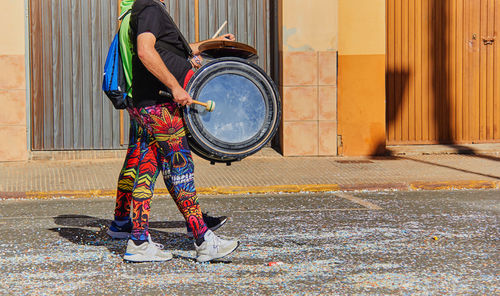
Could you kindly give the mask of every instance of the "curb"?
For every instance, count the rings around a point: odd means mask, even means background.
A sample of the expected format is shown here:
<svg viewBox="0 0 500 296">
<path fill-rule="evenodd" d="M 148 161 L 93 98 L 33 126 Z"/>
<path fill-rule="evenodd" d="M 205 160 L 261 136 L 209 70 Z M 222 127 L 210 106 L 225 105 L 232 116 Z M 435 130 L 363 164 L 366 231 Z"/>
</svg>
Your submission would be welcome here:
<svg viewBox="0 0 500 296">
<path fill-rule="evenodd" d="M 410 184 L 410 190 L 446 190 L 469 189 L 500 189 L 500 181 L 457 181 L 453 182 L 415 182 Z"/>
<path fill-rule="evenodd" d="M 196 192 L 201 195 L 234 195 L 284 193 L 317 193 L 337 191 L 421 191 L 428 190 L 432 191 L 443 190 L 477 190 L 500 189 L 500 181 L 482 181 L 473 180 L 467 181 L 416 182 L 404 183 L 360 184 L 347 184 L 343 185 L 335 184 L 318 184 L 296 185 L 245 186 L 227 186 L 199 187 Z M 116 190 L 87 190 L 73 191 L 63 190 L 61 191 L 55 191 L 37 192 L 33 191 L 23 192 L 0 192 L 0 199 L 45 199 L 69 197 L 74 198 L 112 197 L 116 195 Z M 169 195 L 168 189 L 159 188 L 155 190 L 155 194 L 160 195 Z"/>
</svg>

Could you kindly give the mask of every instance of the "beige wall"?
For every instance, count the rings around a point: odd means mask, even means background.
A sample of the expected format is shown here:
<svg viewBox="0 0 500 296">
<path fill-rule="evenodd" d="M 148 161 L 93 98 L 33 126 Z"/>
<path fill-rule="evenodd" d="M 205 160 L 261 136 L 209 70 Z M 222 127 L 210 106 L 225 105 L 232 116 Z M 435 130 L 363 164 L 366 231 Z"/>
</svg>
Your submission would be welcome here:
<svg viewBox="0 0 500 296">
<path fill-rule="evenodd" d="M 284 51 L 337 51 L 338 41 L 337 37 L 338 27 L 338 0 L 316 0 L 312 1 L 294 0 L 284 0 L 282 6 L 283 21 L 282 24 L 283 27 Z"/>
<path fill-rule="evenodd" d="M 25 19 L 24 0 L 0 0 L 1 7 L 0 14 L 0 35 L 2 39 L 0 43 L 0 54 L 5 55 L 25 55 Z"/>
<path fill-rule="evenodd" d="M 386 140 L 385 99 L 385 0 L 339 0 L 339 71 L 338 126 L 338 132 L 342 139 L 342 144 L 339 150 L 340 154 L 350 156 L 378 155 L 384 153 Z"/>
<path fill-rule="evenodd" d="M 285 156 L 311 155 L 337 155 L 337 74 L 338 21 L 337 10 L 338 5 L 337 0 L 316 0 L 312 1 L 294 0 L 281 0 L 279 14 L 281 29 L 280 33 L 281 81 L 281 90 L 283 105 L 283 117 L 281 133 L 282 139 L 282 151 Z"/>
<path fill-rule="evenodd" d="M 10 161 L 27 160 L 28 155 L 27 148 L 26 100 L 25 59 L 25 12 L 23 0 L 0 0 L 0 35 L 0 131 L 0 161 Z"/>
<path fill-rule="evenodd" d="M 368 54 L 385 54 L 385 37 L 386 33 L 385 20 L 385 0 L 339 0 L 339 26 L 340 30 L 339 47 L 339 54 L 344 55 L 363 55 Z"/>
</svg>

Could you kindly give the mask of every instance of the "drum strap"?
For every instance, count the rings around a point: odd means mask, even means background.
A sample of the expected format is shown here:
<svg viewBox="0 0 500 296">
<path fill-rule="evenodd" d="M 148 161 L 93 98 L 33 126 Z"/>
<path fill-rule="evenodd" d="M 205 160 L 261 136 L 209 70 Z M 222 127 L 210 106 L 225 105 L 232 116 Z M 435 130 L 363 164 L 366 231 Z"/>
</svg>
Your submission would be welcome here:
<svg viewBox="0 0 500 296">
<path fill-rule="evenodd" d="M 171 52 L 178 56 L 182 57 L 183 58 L 187 58 L 189 57 L 185 51 L 178 48 L 167 42 L 165 42 L 161 40 L 157 40 L 156 44 L 161 48 Z"/>
<path fill-rule="evenodd" d="M 159 40 L 156 41 L 160 47 L 165 49 L 183 58 L 188 58 L 193 56 L 192 50 L 189 44 L 186 40 L 173 20 L 167 10 L 164 4 L 158 0 L 152 0 L 155 4 L 160 6 L 162 11 L 163 11 L 169 20 L 173 24 L 175 29 L 177 32 L 182 45 L 182 49 L 176 47 L 166 42 Z M 143 7 L 137 12 L 134 12 L 131 20 L 131 24 L 130 29 L 135 39 L 137 24 L 132 20 L 135 20 L 134 15 L 138 14 L 145 8 L 151 5 L 147 5 Z"/>
<path fill-rule="evenodd" d="M 189 57 L 193 56 L 193 53 L 191 48 L 189 44 L 186 40 L 183 35 L 180 31 L 176 24 L 171 17 L 167 10 L 165 5 L 161 2 L 158 0 L 152 0 L 161 6 L 162 10 L 170 21 L 174 26 L 177 32 L 185 52 L 180 54 L 180 50 L 169 44 L 165 42 L 159 42 L 161 46 L 162 47 L 173 52 L 174 53 L 182 57 Z"/>
</svg>

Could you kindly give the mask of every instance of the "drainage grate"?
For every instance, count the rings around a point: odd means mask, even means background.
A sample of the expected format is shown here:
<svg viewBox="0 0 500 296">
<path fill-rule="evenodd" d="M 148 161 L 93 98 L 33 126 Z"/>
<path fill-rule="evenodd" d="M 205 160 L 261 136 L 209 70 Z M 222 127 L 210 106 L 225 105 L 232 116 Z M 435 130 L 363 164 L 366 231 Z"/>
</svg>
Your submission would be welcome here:
<svg viewBox="0 0 500 296">
<path fill-rule="evenodd" d="M 373 161 L 367 160 L 336 160 L 336 162 L 344 164 L 358 164 L 373 163 Z"/>
</svg>

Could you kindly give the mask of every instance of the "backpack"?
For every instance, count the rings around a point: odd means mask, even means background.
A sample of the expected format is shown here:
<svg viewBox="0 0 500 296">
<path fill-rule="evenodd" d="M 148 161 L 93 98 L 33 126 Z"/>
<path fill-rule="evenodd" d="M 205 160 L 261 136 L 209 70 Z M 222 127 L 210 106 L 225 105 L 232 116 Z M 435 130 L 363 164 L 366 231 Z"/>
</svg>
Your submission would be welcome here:
<svg viewBox="0 0 500 296">
<path fill-rule="evenodd" d="M 119 33 L 117 33 L 113 39 L 108 51 L 104 67 L 104 71 L 102 89 L 112 103 L 115 109 L 124 109 L 129 107 L 128 96 L 127 97 L 128 89 L 124 71 L 120 50 Z M 131 11 L 129 10 L 119 18 L 122 19 Z"/>
</svg>

